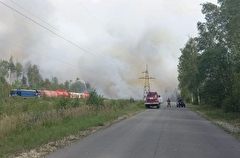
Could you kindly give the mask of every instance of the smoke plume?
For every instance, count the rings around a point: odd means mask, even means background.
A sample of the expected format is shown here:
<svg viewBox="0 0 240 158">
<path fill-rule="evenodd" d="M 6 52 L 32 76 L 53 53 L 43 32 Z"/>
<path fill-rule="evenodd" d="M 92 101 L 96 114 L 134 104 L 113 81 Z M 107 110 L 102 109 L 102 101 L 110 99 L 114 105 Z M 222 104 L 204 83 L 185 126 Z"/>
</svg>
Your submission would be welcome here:
<svg viewBox="0 0 240 158">
<path fill-rule="evenodd" d="M 179 49 L 184 46 L 189 34 L 192 35 L 196 34 L 196 16 L 201 21 L 200 4 L 204 0 L 198 0 L 196 3 L 189 0 L 181 0 L 187 4 L 185 9 L 173 0 L 165 2 L 155 0 L 149 1 L 143 1 L 135 0 L 129 1 L 125 0 L 117 1 L 98 0 L 90 1 L 65 1 L 43 0 L 39 1 L 17 0 L 9 1 L 5 0 L 2 2 L 12 8 L 0 4 L 0 58 L 6 60 L 12 55 L 16 61 L 20 62 L 24 65 L 30 62 L 39 66 L 40 72 L 44 78 L 48 78 L 57 77 L 60 82 L 68 80 L 75 80 L 77 77 L 86 82 L 88 82 L 101 94 L 109 98 L 131 98 L 142 99 L 143 92 L 144 80 L 138 79 L 145 76 L 142 72 L 146 70 L 146 65 L 148 65 L 149 75 L 155 79 L 150 80 L 151 90 L 159 92 L 165 99 L 169 97 L 175 97 L 178 83 L 177 78 L 177 66 L 180 53 Z"/>
</svg>

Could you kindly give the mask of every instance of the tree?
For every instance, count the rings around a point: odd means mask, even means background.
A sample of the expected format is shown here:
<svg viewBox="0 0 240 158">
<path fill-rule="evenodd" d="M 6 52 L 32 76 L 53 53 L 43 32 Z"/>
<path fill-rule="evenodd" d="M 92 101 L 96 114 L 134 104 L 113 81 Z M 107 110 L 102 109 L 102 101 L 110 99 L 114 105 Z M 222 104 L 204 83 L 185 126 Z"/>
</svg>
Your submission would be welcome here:
<svg viewBox="0 0 240 158">
<path fill-rule="evenodd" d="M 240 53 L 240 11 L 239 7 L 240 5 L 240 1 L 238 0 L 218 0 L 219 3 L 221 7 L 221 18 L 225 25 L 227 42 L 228 42 L 228 46 L 231 50 L 231 52 L 238 54 Z"/>
<path fill-rule="evenodd" d="M 185 46 L 181 51 L 182 54 L 179 59 L 178 70 L 179 74 L 178 76 L 179 84 L 179 88 L 182 92 L 182 93 L 183 97 L 186 96 L 190 96 L 189 94 L 183 93 L 184 92 L 190 92 L 193 96 L 196 103 L 198 102 L 198 88 L 199 82 L 197 77 L 198 73 L 197 66 L 197 62 L 198 54 L 197 50 L 196 41 L 192 38 L 190 38 Z M 188 91 L 184 89 L 186 89 L 187 87 Z"/>
<path fill-rule="evenodd" d="M 0 76 L 4 77 L 5 78 L 9 76 L 8 70 L 9 70 L 8 64 L 9 65 L 8 61 L 4 60 L 3 59 L 0 63 Z"/>
<path fill-rule="evenodd" d="M 202 54 L 199 60 L 198 68 L 199 72 L 199 77 L 201 84 L 201 93 L 202 99 L 206 102 L 204 103 L 211 104 L 217 106 L 221 106 L 221 104 L 225 98 L 225 97 L 231 93 L 231 84 L 232 84 L 229 70 L 229 64 L 226 57 L 227 51 L 225 48 L 217 47 L 218 48 L 213 48 L 213 50 L 209 49 Z"/>
<path fill-rule="evenodd" d="M 59 89 L 59 85 L 58 78 L 57 77 L 53 77 L 52 80 L 52 88 L 55 90 Z"/>
<path fill-rule="evenodd" d="M 231 54 L 227 46 L 227 40 L 226 36 L 227 32 L 226 27 L 226 20 L 222 12 L 221 7 L 211 3 L 204 3 L 202 11 L 205 16 L 206 22 L 202 23 L 198 22 L 199 37 L 196 38 L 198 43 L 198 50 L 201 54 L 199 65 L 200 77 L 201 81 L 202 95 L 206 103 L 215 105 L 221 107 L 224 99 L 229 95 L 231 95 L 232 90 L 233 78 L 232 59 Z"/>
<path fill-rule="evenodd" d="M 21 63 L 17 62 L 15 67 L 17 80 L 19 79 L 19 78 L 23 73 L 23 67 Z"/>
<path fill-rule="evenodd" d="M 205 16 L 205 22 L 198 22 L 197 25 L 199 36 L 195 38 L 197 50 L 190 49 L 189 45 L 190 41 L 188 41 L 185 47 L 181 50 L 182 54 L 179 60 L 179 86 L 182 92 L 186 93 L 190 92 L 194 94 L 194 90 L 197 88 L 202 101 L 206 104 L 213 105 L 217 107 L 227 109 L 227 110 L 231 109 L 236 111 L 240 111 L 240 102 L 238 98 L 240 94 L 240 28 L 240 0 L 219 0 L 217 5 L 210 3 L 206 3 L 202 5 L 202 12 Z M 191 63 L 192 55 L 196 50 L 197 54 L 197 57 L 195 61 L 198 64 Z"/>
<path fill-rule="evenodd" d="M 231 52 L 231 58 L 233 65 L 233 71 L 232 78 L 233 78 L 231 82 L 232 84 L 231 95 L 226 98 L 224 109 L 228 111 L 239 111 L 240 113 L 240 102 L 238 97 L 240 94 L 240 90 L 239 92 L 240 86 L 240 11 L 239 7 L 240 5 L 240 1 L 238 0 L 220 0 L 218 1 L 221 7 L 221 11 L 222 19 L 224 19 L 225 29 L 226 29 L 227 49 L 228 47 L 230 54 Z"/>
<path fill-rule="evenodd" d="M 86 86 L 87 92 L 89 92 L 93 90 L 93 88 L 92 88 L 90 83 L 88 82 L 86 82 Z"/>
<path fill-rule="evenodd" d="M 27 70 L 27 74 L 28 82 L 30 88 L 35 89 L 41 87 L 43 82 L 42 76 L 40 75 L 39 70 L 37 66 L 38 65 L 33 65 L 33 66 L 30 64 Z"/>
<path fill-rule="evenodd" d="M 22 84 L 22 87 L 27 87 L 27 77 L 24 75 L 23 75 L 21 80 Z"/>
<path fill-rule="evenodd" d="M 12 83 L 12 87 L 18 88 L 22 88 L 23 86 L 22 82 L 17 80 L 16 80 Z"/>
<path fill-rule="evenodd" d="M 15 71 L 15 65 L 13 61 L 13 57 L 12 54 L 9 60 L 8 67 L 9 72 L 10 71 L 9 75 L 10 74 L 9 78 L 10 82 L 10 86 L 12 83 L 12 75 Z"/>
<path fill-rule="evenodd" d="M 69 90 L 70 86 L 70 81 L 66 80 L 64 83 L 64 85 L 65 89 Z"/>
<path fill-rule="evenodd" d="M 43 81 L 42 87 L 45 89 L 52 89 L 52 85 L 51 81 L 47 78 Z"/>
<path fill-rule="evenodd" d="M 0 76 L 0 83 L 6 84 L 7 83 L 6 79 L 2 76 Z"/>
</svg>

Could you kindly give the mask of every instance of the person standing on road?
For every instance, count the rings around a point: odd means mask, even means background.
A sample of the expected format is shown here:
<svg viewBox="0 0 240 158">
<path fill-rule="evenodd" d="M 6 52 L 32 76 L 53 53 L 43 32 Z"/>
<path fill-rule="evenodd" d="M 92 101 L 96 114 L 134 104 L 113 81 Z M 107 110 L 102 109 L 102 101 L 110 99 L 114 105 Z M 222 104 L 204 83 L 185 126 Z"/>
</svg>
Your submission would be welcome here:
<svg viewBox="0 0 240 158">
<path fill-rule="evenodd" d="M 163 102 L 163 98 L 159 95 L 158 99 L 160 104 Z"/>
<path fill-rule="evenodd" d="M 167 100 L 167 107 L 171 107 L 171 101 L 169 97 Z"/>
</svg>

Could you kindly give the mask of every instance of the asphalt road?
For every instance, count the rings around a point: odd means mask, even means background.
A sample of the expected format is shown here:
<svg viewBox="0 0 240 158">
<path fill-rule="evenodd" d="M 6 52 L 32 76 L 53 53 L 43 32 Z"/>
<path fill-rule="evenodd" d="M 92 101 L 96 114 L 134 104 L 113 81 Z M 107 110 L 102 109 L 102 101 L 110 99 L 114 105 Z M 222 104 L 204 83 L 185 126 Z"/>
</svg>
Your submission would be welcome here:
<svg viewBox="0 0 240 158">
<path fill-rule="evenodd" d="M 159 109 L 147 109 L 143 112 L 96 133 L 72 145 L 58 151 L 46 157 L 49 158 L 240 158 L 240 141 L 231 136 L 217 126 L 208 121 L 186 108 L 178 108 L 174 107 L 170 108 L 162 107 Z"/>
</svg>

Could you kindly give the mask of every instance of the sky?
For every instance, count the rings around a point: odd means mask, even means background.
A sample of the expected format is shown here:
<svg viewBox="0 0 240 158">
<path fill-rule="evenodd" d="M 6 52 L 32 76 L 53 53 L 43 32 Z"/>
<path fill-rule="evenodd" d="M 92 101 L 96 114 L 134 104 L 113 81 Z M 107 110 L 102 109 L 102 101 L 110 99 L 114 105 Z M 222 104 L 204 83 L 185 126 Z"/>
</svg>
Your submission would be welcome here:
<svg viewBox="0 0 240 158">
<path fill-rule="evenodd" d="M 12 0 L 0 0 L 0 60 L 8 60 L 12 54 L 14 61 L 22 63 L 25 67 L 30 63 L 37 65 L 43 78 L 48 78 L 57 77 L 60 83 L 69 80 L 75 80 L 77 77 L 86 82 L 90 83 L 92 87 L 96 89 L 98 93 L 108 98 L 124 99 L 133 98 L 139 99 L 142 98 L 143 92 L 144 80 L 138 79 L 144 76 L 144 72 L 148 64 L 149 77 L 155 77 L 150 82 L 151 91 L 156 91 L 165 99 L 172 96 L 176 93 L 178 86 L 178 72 L 177 67 L 181 53 L 180 49 L 184 47 L 189 37 L 195 37 L 198 35 L 197 26 L 198 21 L 204 21 L 204 16 L 201 12 L 201 4 L 208 2 L 217 4 L 217 0 L 118 0 Z"/>
</svg>

